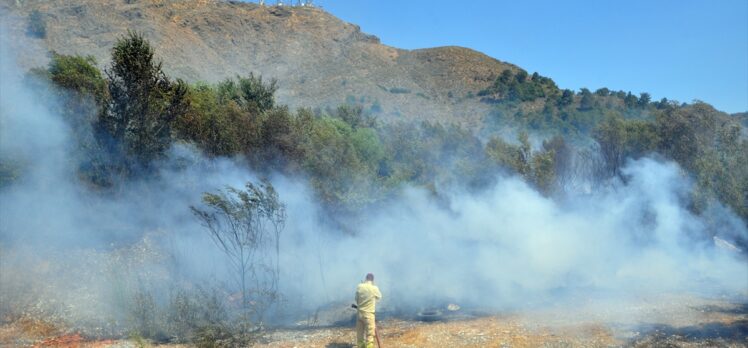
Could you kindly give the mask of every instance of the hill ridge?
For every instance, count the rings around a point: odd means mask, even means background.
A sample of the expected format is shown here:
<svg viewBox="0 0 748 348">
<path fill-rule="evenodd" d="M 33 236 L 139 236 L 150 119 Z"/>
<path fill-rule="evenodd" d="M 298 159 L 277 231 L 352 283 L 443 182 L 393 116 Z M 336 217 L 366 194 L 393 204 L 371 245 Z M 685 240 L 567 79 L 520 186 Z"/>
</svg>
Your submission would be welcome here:
<svg viewBox="0 0 748 348">
<path fill-rule="evenodd" d="M 491 107 L 470 96 L 490 85 L 502 70 L 519 68 L 471 49 L 457 46 L 448 46 L 407 50 L 384 45 L 376 36 L 362 32 L 358 25 L 348 23 L 317 7 L 261 6 L 257 4 L 215 0 L 178 1 L 174 0 L 141 1 L 131 0 L 105 4 L 92 0 L 67 0 L 31 1 L 1 0 L 0 10 L 18 16 L 9 29 L 32 43 L 62 54 L 94 55 L 102 68 L 108 65 L 110 50 L 118 38 L 130 30 L 138 31 L 151 41 L 168 74 L 191 81 L 213 82 L 238 75 L 256 73 L 279 80 L 278 102 L 294 107 L 331 107 L 352 101 L 381 111 L 380 119 L 392 121 L 404 118 L 477 126 L 488 113 Z M 46 26 L 46 38 L 34 39 L 25 34 L 28 18 L 33 11 L 40 11 Z M 31 57 L 23 60 L 27 68 L 46 64 L 48 57 Z"/>
</svg>

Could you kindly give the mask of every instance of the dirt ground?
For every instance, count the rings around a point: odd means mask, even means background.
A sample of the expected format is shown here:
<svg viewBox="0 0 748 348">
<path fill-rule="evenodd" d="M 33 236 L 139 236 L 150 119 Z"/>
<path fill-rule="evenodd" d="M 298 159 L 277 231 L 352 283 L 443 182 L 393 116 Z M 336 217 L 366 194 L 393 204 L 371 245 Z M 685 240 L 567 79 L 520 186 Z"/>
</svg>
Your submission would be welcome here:
<svg viewBox="0 0 748 348">
<path fill-rule="evenodd" d="M 488 317 L 478 319 L 427 323 L 398 320 L 391 320 L 380 323 L 379 328 L 382 346 L 387 347 L 538 347 L 542 346 L 563 347 L 577 346 L 582 347 L 601 347 L 614 346 L 617 342 L 612 336 L 610 331 L 601 326 L 583 326 L 561 330 L 531 329 L 521 324 L 517 318 L 505 317 Z M 354 347 L 355 333 L 351 328 L 329 328 L 325 329 L 298 331 L 281 331 L 273 333 L 267 338 L 271 341 L 257 347 L 276 347 L 280 348 L 305 347 L 337 348 Z"/>
<path fill-rule="evenodd" d="M 588 301 L 571 305 L 557 305 L 534 310 L 526 310 L 467 318 L 460 316 L 452 317 L 445 315 L 442 321 L 426 322 L 415 320 L 387 319 L 380 322 L 378 328 L 383 347 L 618 347 L 748 347 L 748 302 L 706 299 L 688 296 L 668 296 L 622 301 Z M 352 327 L 332 327 L 328 328 L 297 330 L 280 330 L 270 333 L 259 347 L 278 348 L 306 347 L 337 348 L 354 347 L 355 333 Z"/>
<path fill-rule="evenodd" d="M 415 318 L 385 318 L 377 324 L 383 347 L 623 347 L 748 347 L 748 302 L 722 299 L 705 299 L 687 296 L 667 296 L 633 301 L 588 301 L 584 304 L 551 306 L 540 309 L 477 315 L 449 315 L 447 311 L 435 321 L 429 322 L 420 321 Z M 186 347 L 178 345 L 158 345 L 140 340 L 89 340 L 77 333 L 62 333 L 40 321 L 22 320 L 0 326 L 0 347 L 63 347 L 67 348 L 88 347 Z M 327 327 L 304 327 L 269 330 L 256 347 L 291 348 L 296 347 L 343 348 L 354 347 L 355 333 L 352 326 L 339 325 Z"/>
</svg>

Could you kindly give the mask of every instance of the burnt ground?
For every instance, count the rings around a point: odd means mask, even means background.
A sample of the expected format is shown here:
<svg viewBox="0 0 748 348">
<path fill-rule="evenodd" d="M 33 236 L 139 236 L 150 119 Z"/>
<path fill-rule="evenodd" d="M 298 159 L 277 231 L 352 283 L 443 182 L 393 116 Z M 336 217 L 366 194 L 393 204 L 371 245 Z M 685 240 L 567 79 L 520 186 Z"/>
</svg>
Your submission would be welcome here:
<svg viewBox="0 0 748 348">
<path fill-rule="evenodd" d="M 748 303 L 741 299 L 707 299 L 690 296 L 667 295 L 647 298 L 620 300 L 589 300 L 571 305 L 556 305 L 533 309 L 499 313 L 489 313 L 473 309 L 461 309 L 453 312 L 446 308 L 434 309 L 401 319 L 392 317 L 383 319 L 379 324 L 380 337 L 384 347 L 748 347 Z M 333 348 L 354 347 L 355 334 L 351 325 L 312 329 L 288 329 L 271 332 L 259 347 L 316 347 Z"/>
<path fill-rule="evenodd" d="M 621 300 L 588 300 L 582 303 L 553 305 L 541 308 L 489 313 L 484 310 L 436 308 L 411 315 L 382 315 L 383 319 L 378 323 L 382 347 L 748 347 L 748 302 L 744 299 L 711 299 L 682 295 L 663 295 L 655 297 Z M 256 347 L 291 348 L 296 347 L 343 348 L 354 347 L 355 335 L 351 321 L 339 321 L 324 325 L 303 321 L 292 327 L 268 331 Z M 137 347 L 141 346 L 182 347 L 178 345 L 150 345 L 141 341 L 125 340 L 93 341 L 72 333 L 57 336 L 41 322 L 25 321 L 0 326 L 0 347 L 32 346 L 37 347 Z M 346 309 L 333 307 L 329 309 L 344 314 Z"/>
</svg>

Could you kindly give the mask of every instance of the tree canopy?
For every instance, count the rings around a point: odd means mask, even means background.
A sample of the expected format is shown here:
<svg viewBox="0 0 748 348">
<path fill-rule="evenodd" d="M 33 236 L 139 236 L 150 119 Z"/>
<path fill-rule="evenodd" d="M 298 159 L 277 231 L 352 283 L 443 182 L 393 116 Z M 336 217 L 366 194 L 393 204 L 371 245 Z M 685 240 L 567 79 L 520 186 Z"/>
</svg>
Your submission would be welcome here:
<svg viewBox="0 0 748 348">
<path fill-rule="evenodd" d="M 151 45 L 139 34 L 131 32 L 118 41 L 112 51 L 112 65 L 102 74 L 91 57 L 55 55 L 46 70 L 36 69 L 33 75 L 46 79 L 72 97 L 65 113 L 81 137 L 93 127 L 95 138 L 80 142 L 89 164 L 80 166 L 86 177 L 97 185 L 114 185 L 116 180 L 150 173 L 174 142 L 194 143 L 206 156 L 242 157 L 258 173 L 280 172 L 308 177 L 320 200 L 331 209 L 362 209 L 385 198 L 402 184 L 416 185 L 436 192 L 438 187 L 455 185 L 478 189 L 492 182 L 500 172 L 518 175 L 545 195 L 556 195 L 574 175 L 578 161 L 587 160 L 598 180 L 623 179 L 621 170 L 628 159 L 655 155 L 678 162 L 695 180 L 697 187 L 692 206 L 696 212 L 715 201 L 723 202 L 745 218 L 748 187 L 745 132 L 740 118 L 730 117 L 703 103 L 682 104 L 666 99 L 652 103 L 650 95 L 600 88 L 593 92 L 583 87 L 579 92 L 559 89 L 552 80 L 535 73 L 506 69 L 497 76 L 491 86 L 477 94 L 494 109 L 476 131 L 459 125 L 446 125 L 433 122 L 378 122 L 374 111 L 357 105 L 356 99 L 337 108 L 291 110 L 275 102 L 276 81 L 264 81 L 260 75 L 238 76 L 215 84 L 199 83 L 189 84 L 166 77 Z M 517 138 L 500 135 L 507 127 L 516 130 Z"/>
</svg>

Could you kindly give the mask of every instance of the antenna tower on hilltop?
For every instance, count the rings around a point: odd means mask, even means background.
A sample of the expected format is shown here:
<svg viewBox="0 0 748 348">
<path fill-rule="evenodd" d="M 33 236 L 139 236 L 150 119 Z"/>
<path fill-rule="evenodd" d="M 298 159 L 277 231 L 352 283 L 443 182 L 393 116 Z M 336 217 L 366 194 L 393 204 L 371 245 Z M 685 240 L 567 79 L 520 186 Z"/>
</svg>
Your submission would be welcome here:
<svg viewBox="0 0 748 348">
<path fill-rule="evenodd" d="M 296 5 L 294 6 L 301 7 L 314 7 L 314 5 L 313 0 L 297 0 Z M 287 6 L 285 5 L 291 6 L 292 2 L 289 1 L 287 5 L 283 0 L 277 0 L 275 6 Z M 257 3 L 261 6 L 265 6 L 265 0 L 258 0 Z"/>
</svg>

